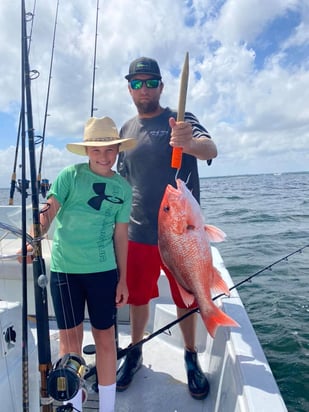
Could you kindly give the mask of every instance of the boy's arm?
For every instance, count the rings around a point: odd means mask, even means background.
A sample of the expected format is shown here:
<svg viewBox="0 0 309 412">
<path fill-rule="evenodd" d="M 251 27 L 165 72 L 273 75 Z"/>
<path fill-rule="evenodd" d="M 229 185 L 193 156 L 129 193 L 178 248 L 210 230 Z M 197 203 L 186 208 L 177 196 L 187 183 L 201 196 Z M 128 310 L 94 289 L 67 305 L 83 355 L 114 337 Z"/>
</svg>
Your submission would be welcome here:
<svg viewBox="0 0 309 412">
<path fill-rule="evenodd" d="M 117 288 L 116 297 L 116 305 L 118 308 L 123 306 L 126 304 L 128 297 L 128 292 L 126 278 L 127 266 L 128 244 L 128 223 L 116 223 L 115 227 L 114 236 L 114 243 L 116 259 L 119 277 Z"/>
</svg>

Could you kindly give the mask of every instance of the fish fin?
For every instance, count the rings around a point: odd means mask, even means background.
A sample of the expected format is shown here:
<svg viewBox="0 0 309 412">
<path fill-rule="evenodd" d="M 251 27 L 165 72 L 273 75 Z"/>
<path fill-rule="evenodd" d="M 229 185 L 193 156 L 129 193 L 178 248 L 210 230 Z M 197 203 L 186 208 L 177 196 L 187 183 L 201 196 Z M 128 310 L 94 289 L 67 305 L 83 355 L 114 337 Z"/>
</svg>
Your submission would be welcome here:
<svg viewBox="0 0 309 412">
<path fill-rule="evenodd" d="M 187 307 L 190 307 L 193 303 L 195 299 L 194 295 L 193 294 L 189 292 L 185 289 L 177 282 L 177 285 L 182 299 L 184 303 Z"/>
<path fill-rule="evenodd" d="M 208 236 L 210 242 L 220 242 L 226 239 L 226 234 L 220 229 L 215 226 L 211 225 L 205 225 L 204 228 Z"/>
<path fill-rule="evenodd" d="M 228 296 L 230 296 L 230 292 L 228 287 L 226 283 L 222 278 L 220 273 L 214 266 L 213 271 L 213 278 L 211 288 L 212 291 L 218 293 L 223 293 Z"/>
<path fill-rule="evenodd" d="M 240 326 L 235 320 L 230 317 L 224 312 L 214 305 L 214 307 L 211 314 L 210 315 L 208 314 L 203 316 L 201 312 L 201 314 L 202 318 L 207 330 L 211 336 L 213 338 L 214 338 L 218 327 L 221 326 L 238 327 Z"/>
</svg>

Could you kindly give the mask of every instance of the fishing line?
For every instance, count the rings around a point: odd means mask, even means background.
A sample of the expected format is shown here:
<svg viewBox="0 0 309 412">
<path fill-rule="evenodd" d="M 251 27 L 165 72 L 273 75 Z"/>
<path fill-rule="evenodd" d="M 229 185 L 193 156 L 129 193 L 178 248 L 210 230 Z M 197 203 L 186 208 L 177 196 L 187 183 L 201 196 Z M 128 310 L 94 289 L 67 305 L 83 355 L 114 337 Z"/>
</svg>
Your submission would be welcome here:
<svg viewBox="0 0 309 412">
<path fill-rule="evenodd" d="M 54 23 L 53 36 L 51 55 L 50 62 L 49 76 L 47 89 L 45 109 L 43 128 L 43 130 L 41 140 L 41 146 L 39 162 L 38 171 L 38 179 L 37 177 L 39 188 L 41 189 L 45 189 L 44 193 L 42 193 L 42 195 L 46 194 L 46 188 L 44 188 L 44 184 L 42 187 L 41 176 L 41 174 L 43 158 L 43 153 L 45 140 L 46 128 L 48 113 L 49 99 L 52 74 L 54 55 L 55 44 L 58 15 L 59 4 L 59 0 L 57 1 L 56 10 L 56 11 Z"/>
<path fill-rule="evenodd" d="M 249 282 L 255 277 L 267 270 L 271 270 L 273 266 L 274 266 L 283 261 L 288 261 L 288 258 L 298 253 L 302 253 L 302 252 L 305 248 L 309 247 L 309 244 L 306 245 L 283 257 L 269 265 L 256 272 L 250 276 L 239 282 L 230 288 L 229 291 L 231 291 L 236 288 L 247 282 Z M 218 295 L 212 299 L 214 301 L 219 298 L 226 295 L 223 293 Z"/>
<path fill-rule="evenodd" d="M 96 68 L 97 48 L 98 28 L 99 7 L 99 0 L 97 0 L 96 13 L 95 35 L 94 40 L 94 48 L 93 67 L 92 86 L 91 105 L 91 110 L 90 114 L 92 118 L 93 116 L 94 111 L 98 110 L 98 109 L 94 107 L 95 89 L 95 84 L 96 72 L 97 66 Z"/>
<path fill-rule="evenodd" d="M 1 241 L 5 239 L 11 234 L 21 238 L 23 237 L 23 230 L 17 227 L 0 221 L 0 230 L 3 230 L 4 233 L 0 235 L 0 247 L 1 245 Z M 26 239 L 26 244 L 33 246 L 35 241 L 37 242 L 46 239 L 46 235 L 41 236 L 36 238 L 32 237 L 27 231 L 25 235 Z M 8 260 L 15 259 L 21 255 L 16 253 L 14 254 L 6 254 L 0 253 L 0 261 L 3 260 Z M 39 213 L 43 213 L 47 211 L 49 207 L 49 203 L 46 203 L 44 208 Z M 27 255 L 33 255 L 33 252 L 28 252 Z M 3 249 L 1 246 L 1 250 Z"/>
<path fill-rule="evenodd" d="M 117 354 L 117 358 L 118 360 L 127 355 L 127 353 L 138 346 L 140 346 L 162 333 L 166 331 L 194 313 L 199 312 L 199 308 L 195 308 L 188 312 L 184 315 L 166 325 L 154 332 L 135 344 L 131 345 L 124 349 L 120 349 Z M 249 282 L 255 277 L 259 275 L 267 270 L 271 270 L 274 266 L 283 261 L 287 261 L 289 257 L 301 252 L 309 246 L 308 244 L 294 251 L 274 262 L 263 268 L 239 282 L 232 286 L 228 291 L 232 291 L 245 283 Z M 227 296 L 223 293 L 216 296 L 211 299 L 214 301 L 223 296 Z"/>
<path fill-rule="evenodd" d="M 0 223 L 0 229 L 2 229 L 7 232 L 3 235 L 1 236 L 0 241 L 4 239 L 9 233 L 11 233 L 17 236 L 22 238 L 23 234 L 22 230 L 12 225 L 1 222 Z M 26 241 L 31 244 L 33 243 L 33 237 L 27 233 L 26 234 Z"/>
</svg>

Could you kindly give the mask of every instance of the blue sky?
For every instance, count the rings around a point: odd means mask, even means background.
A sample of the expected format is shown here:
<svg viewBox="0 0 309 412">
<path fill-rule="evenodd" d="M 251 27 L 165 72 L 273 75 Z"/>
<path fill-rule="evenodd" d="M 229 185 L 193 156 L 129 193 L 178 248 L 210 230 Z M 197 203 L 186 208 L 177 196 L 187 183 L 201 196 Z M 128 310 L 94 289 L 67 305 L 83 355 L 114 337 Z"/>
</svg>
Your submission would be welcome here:
<svg viewBox="0 0 309 412">
<path fill-rule="evenodd" d="M 162 106 L 177 108 L 180 70 L 187 50 L 190 57 L 190 75 L 186 110 L 193 112 L 210 132 L 218 147 L 219 155 L 210 168 L 200 161 L 201 176 L 215 176 L 258 173 L 277 173 L 309 170 L 309 6 L 306 0 L 238 0 L 216 1 L 199 0 L 183 1 L 167 0 L 147 1 L 120 0 L 115 9 L 115 1 L 101 0 L 99 15 L 95 99 L 96 117 L 107 115 L 113 118 L 119 128 L 126 119 L 135 115 L 135 108 L 130 98 L 124 77 L 132 60 L 143 55 L 156 58 L 160 65 L 165 86 L 161 101 Z M 82 139 L 83 126 L 90 114 L 96 10 L 97 0 L 60 0 L 55 45 L 44 153 L 43 175 L 52 180 L 63 166 L 85 160 L 65 150 L 65 143 Z M 2 0 L 0 4 L 0 51 L 1 55 L 0 76 L 0 187 L 8 187 L 13 167 L 20 103 L 20 16 L 19 3 L 12 5 L 11 0 Z M 33 28 L 30 56 L 30 68 L 40 71 L 40 78 L 31 82 L 35 134 L 42 134 L 44 119 L 56 5 L 56 0 L 37 0 Z M 32 11 L 34 1 L 26 0 L 26 11 Z"/>
</svg>

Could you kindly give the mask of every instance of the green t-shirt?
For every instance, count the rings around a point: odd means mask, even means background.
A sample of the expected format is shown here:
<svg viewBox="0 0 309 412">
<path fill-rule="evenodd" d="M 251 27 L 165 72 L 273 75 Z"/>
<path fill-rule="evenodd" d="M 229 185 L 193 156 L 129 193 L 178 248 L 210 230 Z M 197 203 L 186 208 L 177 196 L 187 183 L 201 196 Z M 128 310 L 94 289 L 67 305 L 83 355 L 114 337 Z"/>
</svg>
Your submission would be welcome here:
<svg viewBox="0 0 309 412">
<path fill-rule="evenodd" d="M 132 199 L 132 191 L 130 186 L 123 177 L 115 173 L 112 177 L 106 177 L 95 174 L 90 169 L 88 164 L 84 163 L 70 166 L 62 170 L 52 185 L 47 197 L 53 196 L 57 199 L 61 206 L 55 218 L 55 228 L 51 260 L 51 270 L 66 273 L 92 273 L 111 270 L 116 268 L 116 262 L 113 241 L 114 225 L 119 222 L 124 224 L 129 221 Z"/>
</svg>

